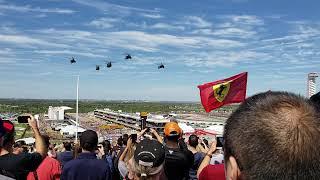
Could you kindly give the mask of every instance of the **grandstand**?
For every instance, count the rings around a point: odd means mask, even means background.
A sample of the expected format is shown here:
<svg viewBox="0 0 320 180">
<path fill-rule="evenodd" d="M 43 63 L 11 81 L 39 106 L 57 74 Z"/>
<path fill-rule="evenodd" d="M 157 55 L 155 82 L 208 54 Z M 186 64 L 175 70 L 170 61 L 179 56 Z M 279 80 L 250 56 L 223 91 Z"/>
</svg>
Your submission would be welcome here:
<svg viewBox="0 0 320 180">
<path fill-rule="evenodd" d="M 139 130 L 141 125 L 140 116 L 136 114 L 130 114 L 124 113 L 121 111 L 116 112 L 109 109 L 105 109 L 101 110 L 95 110 L 93 115 L 97 118 L 101 119 L 122 125 L 123 125 L 132 129 Z M 205 116 L 198 115 L 192 114 L 180 114 L 182 115 L 177 115 L 175 116 L 179 118 L 174 118 L 180 123 L 184 123 L 197 129 L 203 129 L 208 128 L 214 126 L 224 126 L 224 125 L 226 118 L 222 117 L 219 117 L 209 118 Z M 160 115 L 152 115 L 150 114 L 147 119 L 146 122 L 147 127 L 150 127 L 155 129 L 159 132 L 163 132 L 163 129 L 166 123 L 171 121 L 170 120 L 170 116 L 169 115 L 166 119 L 164 116 Z"/>
<path fill-rule="evenodd" d="M 116 123 L 136 130 L 140 130 L 141 123 L 140 120 L 140 116 L 127 114 L 120 112 L 114 112 L 108 109 L 104 109 L 106 110 L 96 110 L 94 111 L 94 115 L 97 119 L 98 118 Z M 150 127 L 155 129 L 162 133 L 163 129 L 163 128 L 166 123 L 170 121 L 169 119 L 158 119 L 148 118 L 146 123 L 147 127 Z"/>
</svg>

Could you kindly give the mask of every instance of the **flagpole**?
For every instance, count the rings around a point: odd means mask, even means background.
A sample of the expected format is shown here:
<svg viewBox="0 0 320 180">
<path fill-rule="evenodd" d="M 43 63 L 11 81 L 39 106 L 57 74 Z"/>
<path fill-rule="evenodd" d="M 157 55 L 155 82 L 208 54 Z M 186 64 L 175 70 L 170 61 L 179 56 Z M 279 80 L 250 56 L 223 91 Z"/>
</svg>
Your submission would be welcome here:
<svg viewBox="0 0 320 180">
<path fill-rule="evenodd" d="M 78 112 L 78 108 L 79 94 L 79 75 L 77 75 L 77 83 L 76 98 L 76 133 L 75 140 L 77 144 L 78 140 L 78 128 L 79 124 L 78 120 L 79 120 Z"/>
</svg>

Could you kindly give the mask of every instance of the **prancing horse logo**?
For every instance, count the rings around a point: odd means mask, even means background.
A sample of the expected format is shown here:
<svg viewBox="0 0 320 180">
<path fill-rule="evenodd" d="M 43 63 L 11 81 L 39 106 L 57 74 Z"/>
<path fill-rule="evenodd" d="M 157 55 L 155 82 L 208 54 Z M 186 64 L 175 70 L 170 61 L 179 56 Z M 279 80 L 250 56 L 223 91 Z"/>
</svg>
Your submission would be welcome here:
<svg viewBox="0 0 320 180">
<path fill-rule="evenodd" d="M 224 100 L 228 93 L 230 88 L 230 82 L 228 81 L 229 82 L 222 83 L 215 85 L 212 87 L 214 92 L 214 95 L 217 100 L 217 101 L 222 102 Z"/>
</svg>

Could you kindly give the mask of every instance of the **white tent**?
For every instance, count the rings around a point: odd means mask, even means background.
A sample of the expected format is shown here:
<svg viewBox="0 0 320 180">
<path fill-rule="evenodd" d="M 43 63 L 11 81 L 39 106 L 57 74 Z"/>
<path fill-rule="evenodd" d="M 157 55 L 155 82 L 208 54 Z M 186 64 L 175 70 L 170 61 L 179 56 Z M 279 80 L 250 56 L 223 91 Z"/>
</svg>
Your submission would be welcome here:
<svg viewBox="0 0 320 180">
<path fill-rule="evenodd" d="M 154 115 L 153 118 L 158 119 L 163 119 L 165 118 L 161 115 Z"/>
<path fill-rule="evenodd" d="M 77 131 L 77 127 L 73 125 L 70 125 L 66 126 L 62 128 L 61 127 L 60 133 L 63 135 L 75 135 Z M 78 128 L 78 133 L 81 133 L 85 131 L 86 129 L 79 127 Z"/>
<path fill-rule="evenodd" d="M 35 143 L 35 138 L 29 137 L 30 138 L 25 138 L 16 140 L 15 142 L 21 141 L 25 141 L 27 145 L 31 145 L 31 144 Z"/>
<path fill-rule="evenodd" d="M 210 132 L 214 132 L 218 134 L 223 134 L 224 130 L 224 126 L 220 125 L 213 125 L 211 126 L 206 128 L 203 130 Z"/>
<path fill-rule="evenodd" d="M 195 132 L 194 128 L 184 123 L 178 123 L 179 127 L 183 130 L 183 133 L 194 133 Z"/>
</svg>

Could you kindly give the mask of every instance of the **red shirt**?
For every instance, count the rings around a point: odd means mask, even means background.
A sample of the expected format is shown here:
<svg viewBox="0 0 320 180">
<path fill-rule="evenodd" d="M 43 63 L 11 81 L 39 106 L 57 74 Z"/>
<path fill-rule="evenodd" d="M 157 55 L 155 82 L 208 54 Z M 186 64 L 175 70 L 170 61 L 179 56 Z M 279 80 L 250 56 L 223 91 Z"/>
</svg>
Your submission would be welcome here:
<svg viewBox="0 0 320 180">
<path fill-rule="evenodd" d="M 209 165 L 204 168 L 201 172 L 199 176 L 199 180 L 224 180 L 226 179 L 225 176 L 224 164 L 219 164 L 215 165 Z"/>
<path fill-rule="evenodd" d="M 36 171 L 38 178 L 38 180 L 58 180 L 60 179 L 61 171 L 60 164 L 57 160 L 47 156 L 42 162 L 39 166 Z M 35 180 L 34 173 L 35 172 L 30 172 L 27 177 L 27 180 Z"/>
</svg>

